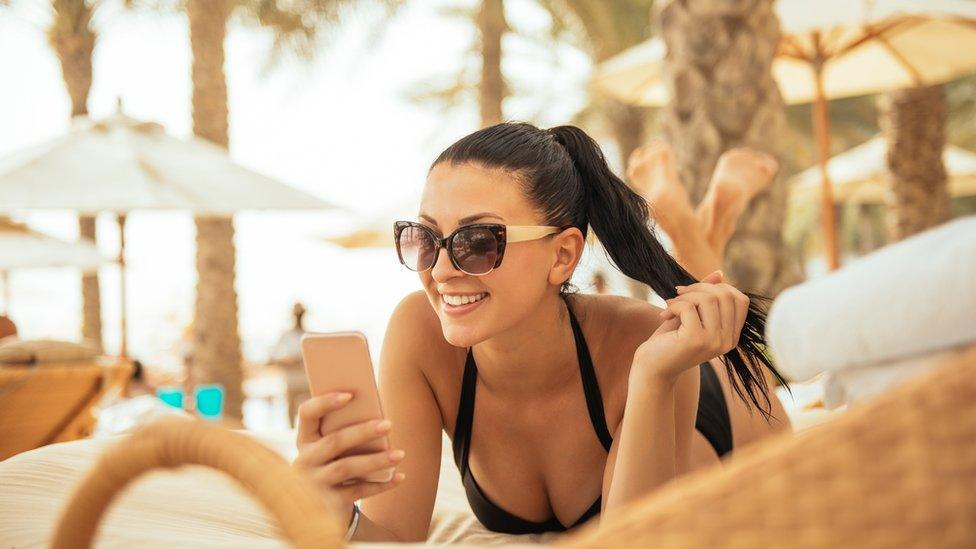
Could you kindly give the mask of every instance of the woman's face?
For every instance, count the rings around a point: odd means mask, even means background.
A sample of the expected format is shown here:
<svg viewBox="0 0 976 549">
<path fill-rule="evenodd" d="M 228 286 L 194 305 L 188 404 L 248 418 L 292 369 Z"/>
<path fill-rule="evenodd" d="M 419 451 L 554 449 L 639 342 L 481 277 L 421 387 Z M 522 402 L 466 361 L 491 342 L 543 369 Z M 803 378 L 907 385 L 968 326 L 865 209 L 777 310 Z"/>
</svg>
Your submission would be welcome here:
<svg viewBox="0 0 976 549">
<path fill-rule="evenodd" d="M 551 237 L 508 244 L 500 267 L 484 275 L 474 276 L 455 269 L 445 249 L 439 250 L 439 256 L 433 269 L 419 274 L 430 302 L 439 317 L 446 340 L 454 346 L 468 347 L 485 340 L 514 326 L 531 313 L 548 292 L 558 291 L 559 284 L 569 278 L 578 257 L 572 259 L 572 265 L 560 265 L 566 260 L 561 234 Z M 459 227 L 475 223 L 498 223 L 506 225 L 542 225 L 547 224 L 520 190 L 520 185 L 512 176 L 501 170 L 484 168 L 468 163 L 456 165 L 444 161 L 430 171 L 421 200 L 419 221 L 431 228 L 442 237 L 450 234 Z M 456 306 L 446 302 L 444 296 L 465 296 L 479 300 L 466 305 Z"/>
</svg>

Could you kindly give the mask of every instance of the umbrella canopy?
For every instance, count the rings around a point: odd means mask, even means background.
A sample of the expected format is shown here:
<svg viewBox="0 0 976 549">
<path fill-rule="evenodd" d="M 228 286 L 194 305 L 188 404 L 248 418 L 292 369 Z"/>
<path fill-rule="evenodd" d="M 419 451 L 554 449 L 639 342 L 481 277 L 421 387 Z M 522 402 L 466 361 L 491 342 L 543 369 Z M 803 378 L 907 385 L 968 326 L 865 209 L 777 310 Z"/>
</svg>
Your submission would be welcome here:
<svg viewBox="0 0 976 549">
<path fill-rule="evenodd" d="M 66 242 L 32 230 L 22 224 L 0 218 L 0 271 L 25 268 L 37 268 L 70 267 L 88 271 L 94 270 L 111 261 L 103 256 L 91 241 L 81 240 L 74 243 Z"/>
<path fill-rule="evenodd" d="M 775 7 L 784 35 L 771 70 L 786 104 L 799 104 L 815 101 L 817 94 L 816 74 L 810 67 L 819 57 L 822 64 L 823 96 L 829 100 L 901 88 L 940 83 L 976 71 L 976 3 L 956 0 L 880 0 L 872 2 L 845 0 L 779 0 Z M 591 82 L 600 91 L 630 104 L 660 106 L 668 103 L 669 95 L 663 75 L 666 46 L 661 38 L 653 38 L 600 64 Z"/>
<path fill-rule="evenodd" d="M 198 214 L 229 215 L 241 210 L 258 210 L 327 209 L 333 206 L 315 197 L 240 166 L 233 162 L 225 150 L 200 138 L 180 139 L 168 135 L 159 124 L 138 121 L 120 113 L 95 122 L 85 117 L 76 118 L 67 134 L 0 160 L 0 211 L 50 209 L 66 209 L 89 215 L 107 211 L 124 214 L 134 210 L 180 210 Z"/>
<path fill-rule="evenodd" d="M 883 136 L 876 136 L 870 140 L 830 159 L 827 165 L 828 172 L 833 185 L 833 197 L 836 202 L 867 203 L 878 204 L 885 203 L 892 191 L 886 177 L 887 170 L 885 161 L 886 145 Z M 976 154 L 954 146 L 947 146 L 942 154 L 949 178 L 948 191 L 951 196 L 976 196 Z M 819 191 L 821 174 L 815 166 L 795 175 L 790 182 L 792 200 L 807 201 L 816 197 Z"/>
</svg>

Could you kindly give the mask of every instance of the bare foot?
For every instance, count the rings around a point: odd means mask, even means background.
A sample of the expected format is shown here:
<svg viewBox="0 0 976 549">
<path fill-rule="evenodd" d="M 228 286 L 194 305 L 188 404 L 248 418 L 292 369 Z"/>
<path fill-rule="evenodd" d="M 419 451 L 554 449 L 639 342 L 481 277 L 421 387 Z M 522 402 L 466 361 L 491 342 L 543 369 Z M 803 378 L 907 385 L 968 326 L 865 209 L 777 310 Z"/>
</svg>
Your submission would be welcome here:
<svg viewBox="0 0 976 549">
<path fill-rule="evenodd" d="M 627 169 L 628 178 L 631 184 L 648 201 L 659 224 L 670 235 L 681 221 L 693 215 L 693 209 L 686 190 L 682 184 L 678 175 L 672 150 L 666 143 L 656 140 L 645 146 L 635 149 L 630 156 Z"/>
<path fill-rule="evenodd" d="M 676 260 L 690 273 L 698 279 L 721 267 L 721 260 L 712 250 L 692 206 L 687 192 L 679 178 L 672 150 L 665 142 L 653 141 L 648 145 L 637 149 L 631 153 L 628 164 L 627 173 L 630 183 L 648 202 L 657 225 L 668 234 L 673 244 L 673 254 Z"/>
<path fill-rule="evenodd" d="M 773 156 L 763 152 L 747 148 L 735 148 L 727 151 L 720 157 L 705 195 L 695 214 L 705 231 L 709 243 L 719 256 L 723 256 L 726 243 L 734 231 L 738 220 L 747 205 L 754 197 L 771 183 L 779 167 L 779 163 Z"/>
</svg>

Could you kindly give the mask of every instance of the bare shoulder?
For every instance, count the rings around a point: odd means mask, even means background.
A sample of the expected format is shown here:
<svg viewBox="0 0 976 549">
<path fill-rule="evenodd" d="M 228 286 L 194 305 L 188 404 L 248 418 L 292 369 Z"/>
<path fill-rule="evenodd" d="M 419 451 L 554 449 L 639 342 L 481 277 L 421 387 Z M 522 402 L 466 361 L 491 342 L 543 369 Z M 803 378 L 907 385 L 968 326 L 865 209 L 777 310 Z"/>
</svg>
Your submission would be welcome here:
<svg viewBox="0 0 976 549">
<path fill-rule="evenodd" d="M 589 347 L 604 401 L 608 426 L 614 431 L 621 420 L 625 409 L 629 374 L 635 352 L 639 345 L 648 339 L 661 323 L 658 314 L 662 309 L 647 302 L 629 297 L 606 295 L 575 295 L 572 300 Z"/>
<path fill-rule="evenodd" d="M 629 297 L 610 295 L 590 295 L 580 294 L 573 297 L 574 303 L 578 303 L 578 309 L 593 327 L 594 331 L 604 338 L 614 340 L 618 345 L 629 339 L 646 340 L 660 324 L 659 314 L 662 309 L 648 302 Z"/>
</svg>

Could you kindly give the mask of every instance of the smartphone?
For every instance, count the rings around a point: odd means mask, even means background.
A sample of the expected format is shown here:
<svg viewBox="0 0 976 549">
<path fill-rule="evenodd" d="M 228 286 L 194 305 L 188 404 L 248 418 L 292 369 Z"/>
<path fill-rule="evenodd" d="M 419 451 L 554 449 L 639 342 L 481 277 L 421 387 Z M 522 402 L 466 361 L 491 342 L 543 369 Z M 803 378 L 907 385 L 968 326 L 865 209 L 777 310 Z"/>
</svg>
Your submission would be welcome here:
<svg viewBox="0 0 976 549">
<path fill-rule="evenodd" d="M 323 436 L 342 428 L 366 421 L 384 419 L 366 338 L 360 332 L 341 332 L 337 333 L 306 333 L 301 339 L 302 355 L 312 397 L 332 392 L 351 392 L 354 398 L 346 405 L 326 415 L 320 426 L 320 432 Z M 346 451 L 341 457 L 387 451 L 390 447 L 388 436 L 383 435 Z M 396 467 L 390 467 L 355 481 L 387 482 L 392 479 Z"/>
</svg>

